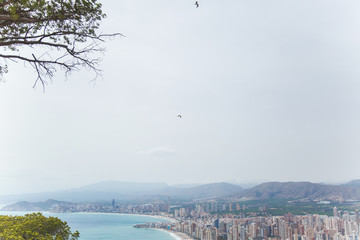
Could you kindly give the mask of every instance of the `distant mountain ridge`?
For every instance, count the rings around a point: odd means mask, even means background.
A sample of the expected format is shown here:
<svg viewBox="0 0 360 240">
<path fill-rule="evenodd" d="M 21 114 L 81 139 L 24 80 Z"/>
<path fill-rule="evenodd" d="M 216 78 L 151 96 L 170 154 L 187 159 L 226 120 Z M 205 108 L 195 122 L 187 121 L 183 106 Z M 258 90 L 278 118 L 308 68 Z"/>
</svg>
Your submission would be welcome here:
<svg viewBox="0 0 360 240">
<path fill-rule="evenodd" d="M 228 183 L 222 182 L 223 183 L 218 183 L 206 184 L 190 188 L 181 188 L 169 187 L 158 191 L 153 193 L 153 194 L 157 195 L 168 196 L 183 199 L 196 199 L 213 198 L 225 196 L 237 193 L 239 193 L 244 190 L 242 187 Z"/>
<path fill-rule="evenodd" d="M 72 203 L 62 201 L 52 200 L 54 199 L 50 199 L 44 202 L 32 202 L 22 201 L 2 208 L 1 211 L 50 211 L 54 206 L 59 205 L 72 205 Z"/>
<path fill-rule="evenodd" d="M 7 196 L 0 197 L 0 201 L 10 203 L 8 202 L 29 201 L 44 201 L 47 199 L 56 199 L 60 201 L 81 202 L 91 202 L 108 201 L 114 198 L 121 200 L 141 200 L 159 198 L 167 199 L 168 197 L 189 200 L 203 198 L 213 198 L 238 193 L 244 189 L 239 186 L 227 183 L 214 183 L 195 186 L 184 185 L 183 187 L 176 187 L 170 186 L 164 183 L 141 183 L 123 182 L 109 181 L 107 182 L 102 182 L 64 191 L 42 193 L 36 194 L 30 194 Z"/>
<path fill-rule="evenodd" d="M 133 193 L 132 194 L 140 193 L 157 190 L 169 187 L 169 185 L 165 183 L 145 183 L 129 182 L 107 181 L 97 183 L 83 186 L 79 188 L 72 189 L 72 191 L 76 192 L 81 191 L 79 192 L 85 191 L 106 192 L 113 192 L 127 194 Z"/>
<path fill-rule="evenodd" d="M 308 182 L 266 182 L 268 183 L 263 183 L 252 188 L 244 190 L 240 194 L 236 195 L 237 197 L 259 199 L 299 199 L 306 198 L 312 200 L 321 200 L 325 199 L 332 200 L 340 199 L 347 200 L 360 200 L 360 188 L 351 186 L 337 185 L 332 185 L 320 184 Z"/>
<path fill-rule="evenodd" d="M 355 179 L 357 180 L 353 180 L 343 185 L 349 186 L 360 187 L 360 179 Z"/>
<path fill-rule="evenodd" d="M 39 202 L 49 199 L 57 199 L 58 201 L 79 202 L 94 202 L 109 201 L 114 198 L 118 200 L 133 201 L 139 201 L 159 199 L 166 200 L 169 196 L 173 199 L 186 200 L 220 198 L 270 199 L 274 198 L 279 199 L 300 199 L 305 198 L 311 200 L 360 200 L 360 180 L 354 180 L 346 184 L 340 185 L 334 185 L 305 182 L 268 182 L 257 185 L 251 188 L 245 189 L 237 185 L 223 182 L 221 183 L 214 183 L 199 185 L 179 185 L 171 186 L 164 183 L 138 183 L 110 181 L 93 184 L 70 190 L 35 194 L 30 194 L 7 196 L 0 196 L 0 202 L 9 204 L 10 203 L 22 201 Z"/>
</svg>

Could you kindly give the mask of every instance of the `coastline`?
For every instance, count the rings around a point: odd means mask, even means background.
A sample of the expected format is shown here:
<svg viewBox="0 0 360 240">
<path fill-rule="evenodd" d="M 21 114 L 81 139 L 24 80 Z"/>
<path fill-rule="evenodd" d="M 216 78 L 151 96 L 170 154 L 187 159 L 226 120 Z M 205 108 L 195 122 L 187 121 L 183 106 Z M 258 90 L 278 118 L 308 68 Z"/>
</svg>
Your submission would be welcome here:
<svg viewBox="0 0 360 240">
<path fill-rule="evenodd" d="M 131 215 L 142 216 L 151 217 L 155 218 L 169 220 L 167 221 L 173 222 L 177 222 L 177 220 L 167 216 L 158 215 L 154 215 L 140 214 L 132 214 L 122 213 L 118 213 L 116 214 L 123 215 Z"/>
<path fill-rule="evenodd" d="M 148 228 L 151 229 L 156 230 L 168 233 L 170 236 L 176 240 L 193 240 L 195 239 L 191 237 L 184 233 L 166 229 L 162 228 Z M 92 212 L 81 212 L 84 213 L 89 213 L 108 214 L 121 215 L 132 216 L 130 215 L 141 216 L 150 217 L 164 220 L 164 219 L 169 221 L 170 222 L 177 222 L 178 220 L 172 218 L 167 216 L 157 215 L 138 214 L 124 213 L 110 213 Z"/>
<path fill-rule="evenodd" d="M 193 238 L 188 235 L 184 233 L 171 230 L 162 228 L 148 228 L 151 229 L 156 230 L 168 233 L 171 237 L 177 240 L 194 240 L 194 238 Z M 156 215 L 139 214 L 123 213 L 102 213 L 105 214 L 110 214 L 125 215 L 129 216 L 133 215 L 138 216 L 143 216 L 155 218 L 164 220 L 164 219 L 169 221 L 170 222 L 175 222 L 179 221 L 175 219 L 168 216 Z"/>
<path fill-rule="evenodd" d="M 70 213 L 63 213 L 66 214 L 91 214 L 112 215 L 120 215 L 129 216 L 133 215 L 138 216 L 149 217 L 159 219 L 159 223 L 161 220 L 165 220 L 171 222 L 175 222 L 179 221 L 168 216 L 156 215 L 141 214 L 123 213 L 117 213 L 97 212 L 72 212 Z M 194 239 L 184 233 L 171 230 L 162 228 L 148 228 L 154 230 L 161 231 L 165 232 L 170 235 L 173 239 L 178 240 L 192 240 Z M 6 212 L 10 212 L 26 214 L 27 213 L 36 212 L 38 211 L 4 211 Z M 55 212 L 43 211 L 39 211 L 50 215 Z"/>
<path fill-rule="evenodd" d="M 152 228 L 152 229 L 165 232 L 171 235 L 174 239 L 179 240 L 194 240 L 194 238 L 193 238 L 188 235 L 184 233 L 171 230 L 160 228 Z"/>
<path fill-rule="evenodd" d="M 115 215 L 120 215 L 137 216 L 142 216 L 155 218 L 160 219 L 167 220 L 171 222 L 177 222 L 178 220 L 172 218 L 167 216 L 157 215 L 140 214 L 136 213 L 137 214 L 127 213 L 121 213 L 103 212 L 71 212 L 66 214 L 75 214 L 79 213 L 80 214 L 103 214 L 108 215 L 106 214 Z M 29 213 L 34 212 L 40 212 L 49 214 L 54 213 L 58 213 L 58 212 L 40 211 L 29 211 Z"/>
</svg>

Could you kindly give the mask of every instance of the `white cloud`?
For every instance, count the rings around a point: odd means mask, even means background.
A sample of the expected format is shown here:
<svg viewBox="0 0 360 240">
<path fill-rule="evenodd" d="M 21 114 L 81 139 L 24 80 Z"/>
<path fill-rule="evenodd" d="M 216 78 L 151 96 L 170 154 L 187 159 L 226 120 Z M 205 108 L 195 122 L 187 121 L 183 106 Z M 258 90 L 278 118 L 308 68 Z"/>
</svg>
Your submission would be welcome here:
<svg viewBox="0 0 360 240">
<path fill-rule="evenodd" d="M 177 152 L 173 149 L 165 146 L 158 146 L 160 147 L 156 147 L 145 150 L 142 150 L 136 153 L 138 154 L 135 154 L 141 156 L 139 155 L 156 156 L 164 156 L 175 155 L 176 153 Z"/>
</svg>

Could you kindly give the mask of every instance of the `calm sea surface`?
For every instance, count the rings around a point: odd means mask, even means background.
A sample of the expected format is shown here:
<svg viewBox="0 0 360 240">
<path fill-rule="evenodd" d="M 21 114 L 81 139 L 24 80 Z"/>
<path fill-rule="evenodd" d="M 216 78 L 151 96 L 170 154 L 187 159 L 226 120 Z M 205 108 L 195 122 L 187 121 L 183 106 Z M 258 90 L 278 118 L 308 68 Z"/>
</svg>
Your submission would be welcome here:
<svg viewBox="0 0 360 240">
<path fill-rule="evenodd" d="M 141 229 L 133 228 L 132 225 L 150 222 L 154 222 L 165 221 L 167 220 L 145 216 L 133 215 L 108 214 L 94 213 L 42 213 L 46 216 L 54 216 L 66 221 L 73 231 L 78 230 L 80 233 L 80 239 L 83 240 L 174 240 L 174 238 L 167 233 L 162 231 L 147 229 Z M 1 215 L 24 215 L 24 212 L 0 212 Z"/>
</svg>

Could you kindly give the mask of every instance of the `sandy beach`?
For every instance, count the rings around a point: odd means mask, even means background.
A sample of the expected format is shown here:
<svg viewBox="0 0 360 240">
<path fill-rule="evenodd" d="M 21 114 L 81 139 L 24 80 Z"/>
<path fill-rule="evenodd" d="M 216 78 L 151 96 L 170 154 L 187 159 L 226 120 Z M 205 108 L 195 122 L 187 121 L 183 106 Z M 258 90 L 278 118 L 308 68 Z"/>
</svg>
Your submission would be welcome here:
<svg viewBox="0 0 360 240">
<path fill-rule="evenodd" d="M 153 229 L 169 233 L 174 239 L 179 240 L 194 240 L 194 238 L 193 238 L 188 235 L 184 233 L 178 232 L 175 231 L 162 228 L 150 228 Z M 175 222 L 178 220 L 165 216 L 159 215 L 155 215 L 137 214 L 122 214 L 125 215 L 132 215 L 147 216 L 160 219 L 165 219 L 171 222 Z"/>
<path fill-rule="evenodd" d="M 193 240 L 195 239 L 191 237 L 184 233 L 178 232 L 171 230 L 164 229 L 160 228 L 153 228 L 157 230 L 166 232 L 170 234 L 171 236 L 177 240 Z"/>
<path fill-rule="evenodd" d="M 155 218 L 168 220 L 170 222 L 177 222 L 177 220 L 173 218 L 167 216 L 157 215 L 150 215 L 142 214 L 138 214 L 136 215 L 142 216 L 146 216 Z"/>
</svg>

